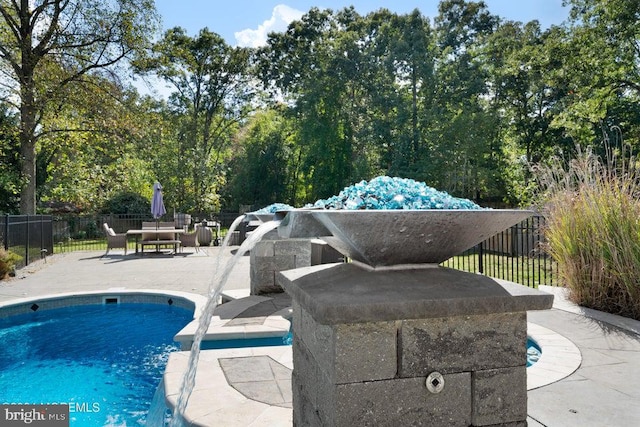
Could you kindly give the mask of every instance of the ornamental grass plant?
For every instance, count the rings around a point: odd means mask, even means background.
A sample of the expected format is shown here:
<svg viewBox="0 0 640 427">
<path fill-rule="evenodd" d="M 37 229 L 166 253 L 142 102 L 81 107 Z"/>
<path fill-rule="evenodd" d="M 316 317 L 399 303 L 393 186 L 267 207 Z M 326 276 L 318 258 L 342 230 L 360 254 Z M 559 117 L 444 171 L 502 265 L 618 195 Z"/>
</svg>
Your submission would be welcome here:
<svg viewBox="0 0 640 427">
<path fill-rule="evenodd" d="M 20 256 L 10 251 L 6 251 L 5 249 L 0 247 L 0 280 L 6 279 L 9 276 L 15 274 L 15 267 L 17 262 L 21 260 Z"/>
<path fill-rule="evenodd" d="M 625 162 L 618 161 L 613 156 L 603 160 L 589 151 L 583 152 L 579 150 L 577 157 L 567 164 L 558 159 L 548 166 L 538 169 L 536 174 L 544 190 L 542 201 L 547 223 L 545 231 L 549 252 L 558 264 L 559 282 L 569 288 L 569 298 L 579 305 L 640 320 L 640 193 L 639 176 L 635 158 L 627 156 Z"/>
</svg>

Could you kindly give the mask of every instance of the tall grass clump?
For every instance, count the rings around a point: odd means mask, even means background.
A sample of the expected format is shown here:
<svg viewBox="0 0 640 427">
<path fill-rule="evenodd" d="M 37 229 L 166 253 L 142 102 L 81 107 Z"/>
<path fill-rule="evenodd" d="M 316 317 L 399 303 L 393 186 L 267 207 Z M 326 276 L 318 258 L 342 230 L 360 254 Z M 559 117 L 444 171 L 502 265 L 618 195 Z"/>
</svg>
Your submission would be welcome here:
<svg viewBox="0 0 640 427">
<path fill-rule="evenodd" d="M 22 259 L 20 256 L 10 251 L 5 251 L 4 248 L 0 247 L 0 280 L 6 279 L 9 276 L 15 274 L 15 269 L 16 263 Z"/>
<path fill-rule="evenodd" d="M 544 190 L 542 200 L 547 223 L 545 231 L 549 253 L 557 262 L 560 282 L 569 288 L 569 298 L 579 305 L 640 320 L 640 188 L 635 158 L 627 156 L 626 161 L 617 161 L 614 155 L 604 161 L 590 151 L 578 151 L 576 158 L 566 164 L 559 159 L 546 166 L 537 169 L 536 174 Z"/>
</svg>

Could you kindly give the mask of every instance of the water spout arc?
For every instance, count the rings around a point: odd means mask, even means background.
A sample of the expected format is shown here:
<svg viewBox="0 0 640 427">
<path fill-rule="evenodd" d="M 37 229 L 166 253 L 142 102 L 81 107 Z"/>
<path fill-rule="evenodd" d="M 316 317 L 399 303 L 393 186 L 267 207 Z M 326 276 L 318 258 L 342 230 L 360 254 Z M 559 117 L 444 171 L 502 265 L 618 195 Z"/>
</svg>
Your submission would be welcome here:
<svg viewBox="0 0 640 427">
<path fill-rule="evenodd" d="M 263 236 L 277 227 L 279 223 L 278 221 L 270 221 L 262 224 L 248 236 L 248 237 L 240 246 L 235 254 L 226 264 L 221 273 L 219 268 L 216 268 L 216 273 L 210 285 L 208 299 L 206 304 L 200 317 L 198 326 L 196 330 L 188 362 L 188 368 L 184 375 L 180 389 L 180 392 L 170 425 L 172 427 L 183 427 L 187 424 L 183 416 L 185 413 L 187 405 L 195 384 L 195 379 L 198 362 L 200 354 L 200 345 L 210 325 L 213 312 L 217 305 L 218 298 L 229 278 L 231 272 L 242 256 L 252 249 L 255 245 Z M 228 246 L 228 239 L 225 239 L 221 248 L 220 257 Z M 221 261 L 218 259 L 217 267 Z"/>
</svg>

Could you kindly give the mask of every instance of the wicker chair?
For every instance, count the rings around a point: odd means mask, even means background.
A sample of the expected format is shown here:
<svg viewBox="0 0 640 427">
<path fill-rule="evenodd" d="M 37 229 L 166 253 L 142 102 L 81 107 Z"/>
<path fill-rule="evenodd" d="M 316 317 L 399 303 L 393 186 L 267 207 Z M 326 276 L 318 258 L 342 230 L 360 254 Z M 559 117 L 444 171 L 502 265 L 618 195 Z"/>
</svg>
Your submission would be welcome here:
<svg viewBox="0 0 640 427">
<path fill-rule="evenodd" d="M 199 253 L 199 245 L 196 232 L 192 232 L 194 233 L 184 233 L 179 235 L 180 245 L 180 251 L 182 252 L 184 247 L 194 247 L 197 253 L 198 251 Z"/>
<path fill-rule="evenodd" d="M 107 223 L 103 223 L 103 227 L 107 240 L 107 247 L 106 252 L 103 256 L 108 254 L 110 249 L 119 248 L 123 248 L 125 256 L 127 253 L 127 235 L 124 233 L 120 234 L 116 234 L 113 229 L 109 227 Z"/>
</svg>

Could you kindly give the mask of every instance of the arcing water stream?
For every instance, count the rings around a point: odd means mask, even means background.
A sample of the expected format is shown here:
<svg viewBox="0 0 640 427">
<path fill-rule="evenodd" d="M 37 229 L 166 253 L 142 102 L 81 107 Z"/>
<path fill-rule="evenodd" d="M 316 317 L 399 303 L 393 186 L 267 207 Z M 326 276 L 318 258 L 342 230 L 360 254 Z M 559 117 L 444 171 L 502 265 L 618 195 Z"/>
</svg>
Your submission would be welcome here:
<svg viewBox="0 0 640 427">
<path fill-rule="evenodd" d="M 186 409 L 189 398 L 193 390 L 200 351 L 200 346 L 203 338 L 209 327 L 214 310 L 217 305 L 218 298 L 226 283 L 231 272 L 241 257 L 255 246 L 264 235 L 278 226 L 279 221 L 270 221 L 262 224 L 250 234 L 246 240 L 241 244 L 236 254 L 229 260 L 219 275 L 221 259 L 228 244 L 231 236 L 245 216 L 239 216 L 232 224 L 224 240 L 218 257 L 216 261 L 216 273 L 210 283 L 207 302 L 199 318 L 199 323 L 195 335 L 188 362 L 188 367 L 183 378 L 176 407 L 173 412 L 170 427 L 182 427 L 186 425 L 183 415 Z"/>
</svg>

